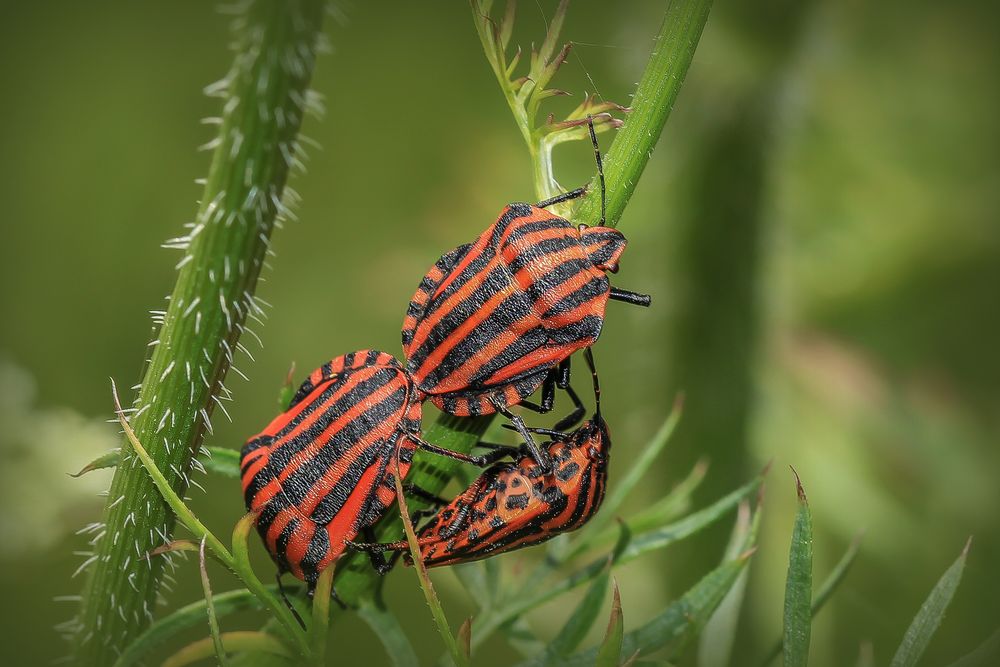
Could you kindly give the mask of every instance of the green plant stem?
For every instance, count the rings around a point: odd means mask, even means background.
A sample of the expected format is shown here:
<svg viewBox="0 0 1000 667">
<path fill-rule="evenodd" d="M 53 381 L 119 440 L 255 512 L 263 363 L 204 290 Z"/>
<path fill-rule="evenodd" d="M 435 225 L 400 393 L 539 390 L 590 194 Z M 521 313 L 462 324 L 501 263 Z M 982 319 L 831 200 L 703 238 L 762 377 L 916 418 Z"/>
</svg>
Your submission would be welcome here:
<svg viewBox="0 0 1000 667">
<path fill-rule="evenodd" d="M 233 554 L 228 550 L 215 535 L 204 526 L 170 486 L 168 481 L 157 467 L 125 418 L 118 403 L 117 393 L 113 393 L 119 420 L 127 438 L 164 500 L 187 529 L 211 547 L 215 557 L 240 578 L 248 590 L 270 609 L 275 619 L 283 625 L 303 655 L 309 655 L 310 649 L 304 636 L 289 610 L 257 578 L 250 566 L 247 551 L 247 541 L 255 518 L 253 514 L 247 514 L 238 522 L 233 532 Z"/>
<path fill-rule="evenodd" d="M 605 157 L 605 172 L 607 196 L 607 225 L 617 225 L 632 195 L 676 99 L 686 75 L 710 12 L 713 0 L 672 0 L 668 5 L 653 51 L 634 95 L 629 117 L 620 129 Z M 600 193 L 595 182 L 575 212 L 573 221 L 591 224 L 600 218 Z"/>
<path fill-rule="evenodd" d="M 628 149 L 621 146 L 642 146 L 643 159 L 618 159 L 614 167 L 615 181 L 609 180 L 609 198 L 616 183 L 621 185 L 621 192 L 617 194 L 615 209 L 609 208 L 609 220 L 618 221 L 642 173 L 656 139 L 649 141 L 649 135 L 659 136 L 687 70 L 711 6 L 710 0 L 676 0 L 668 6 L 661 32 L 635 95 L 630 118 L 620 130 L 611 150 L 621 154 Z M 489 426 L 493 417 L 473 418 L 458 418 L 448 415 L 442 415 L 424 434 L 429 441 L 462 453 L 469 452 Z M 354 555 L 339 569 L 336 587 L 339 595 L 350 605 L 374 595 L 378 584 L 378 576 L 365 560 Z M 433 493 L 439 493 L 451 478 L 458 465 L 454 461 L 419 452 L 407 479 Z M 503 73 L 494 70 L 531 153 L 536 170 L 543 158 L 532 150 L 532 134 L 523 130 L 531 125 L 519 116 L 521 107 L 508 96 Z M 397 518 L 389 516 L 379 523 L 375 530 L 378 541 L 398 541 L 404 534 Z M 594 224 L 600 219 L 600 205 L 588 206 L 589 195 L 574 217 L 575 222 Z M 536 195 L 541 199 L 547 196 L 544 186 L 536 178 Z M 424 503 L 415 498 L 409 501 L 412 509 L 424 507 Z M 551 164 L 551 152 L 543 159 Z M 476 19 L 477 31 L 482 22 Z M 622 134 L 628 137 L 622 145 Z M 548 152 L 554 146 L 547 143 Z"/>
<path fill-rule="evenodd" d="M 298 159 L 297 133 L 307 106 L 307 93 L 323 11 L 323 0 L 256 0 L 235 20 L 237 41 L 234 65 L 224 80 L 208 90 L 224 98 L 224 108 L 209 174 L 195 224 L 187 235 L 170 243 L 184 251 L 179 274 L 137 396 L 131 421 L 139 439 L 149 444 L 155 466 L 164 472 L 172 488 L 182 494 L 188 488 L 191 457 L 199 449 L 214 406 L 226 397 L 222 383 L 232 363 L 248 318 L 256 319 L 262 311 L 253 294 L 276 218 L 286 209 L 282 201 L 289 172 Z M 168 540 L 175 519 L 154 488 L 149 476 L 135 458 L 116 468 L 103 518 L 107 533 L 95 548 L 75 630 L 74 657 L 79 665 L 108 665 L 150 623 L 165 560 L 142 558 L 152 548 Z"/>
</svg>

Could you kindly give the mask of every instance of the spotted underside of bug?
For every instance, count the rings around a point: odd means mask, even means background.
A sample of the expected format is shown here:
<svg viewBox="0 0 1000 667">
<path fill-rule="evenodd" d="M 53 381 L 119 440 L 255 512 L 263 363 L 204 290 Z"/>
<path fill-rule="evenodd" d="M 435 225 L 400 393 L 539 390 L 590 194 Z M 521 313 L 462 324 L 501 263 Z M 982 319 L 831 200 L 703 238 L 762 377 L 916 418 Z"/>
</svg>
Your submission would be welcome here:
<svg viewBox="0 0 1000 667">
<path fill-rule="evenodd" d="M 439 509 L 419 533 L 418 542 L 424 563 L 430 567 L 473 561 L 536 544 L 581 527 L 598 511 L 605 493 L 611 442 L 607 426 L 601 414 L 599 400 L 593 417 L 569 435 L 539 430 L 553 434 L 553 440 L 544 446 L 554 466 L 550 475 L 530 456 L 523 454 L 514 461 L 492 465 L 464 491 Z M 351 547 L 371 553 L 408 550 L 406 541 L 385 544 L 353 543 Z M 595 396 L 600 397 L 596 373 L 594 377 Z M 388 564 L 383 563 L 383 571 L 388 569 Z"/>
</svg>

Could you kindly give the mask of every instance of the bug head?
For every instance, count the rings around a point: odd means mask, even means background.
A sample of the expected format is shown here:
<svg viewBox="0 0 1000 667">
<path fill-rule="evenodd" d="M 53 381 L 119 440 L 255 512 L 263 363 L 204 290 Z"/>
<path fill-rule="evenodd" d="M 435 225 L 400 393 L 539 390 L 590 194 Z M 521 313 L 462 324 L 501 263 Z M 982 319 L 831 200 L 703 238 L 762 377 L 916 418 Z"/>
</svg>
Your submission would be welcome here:
<svg viewBox="0 0 1000 667">
<path fill-rule="evenodd" d="M 583 227 L 580 231 L 581 242 L 592 264 L 597 268 L 610 273 L 617 273 L 619 266 L 619 259 L 626 247 L 627 241 L 623 234 L 617 230 L 609 227 L 595 226 L 593 227 Z"/>
</svg>

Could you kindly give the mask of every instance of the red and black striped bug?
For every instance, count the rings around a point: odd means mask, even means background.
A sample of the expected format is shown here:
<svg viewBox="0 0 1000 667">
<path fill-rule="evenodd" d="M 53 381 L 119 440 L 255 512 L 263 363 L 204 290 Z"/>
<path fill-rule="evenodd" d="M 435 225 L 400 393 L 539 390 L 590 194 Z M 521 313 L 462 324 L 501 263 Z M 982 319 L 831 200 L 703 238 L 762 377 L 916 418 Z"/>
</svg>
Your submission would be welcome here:
<svg viewBox="0 0 1000 667">
<path fill-rule="evenodd" d="M 560 534 L 578 529 L 598 511 L 605 493 L 611 443 L 609 432 L 600 410 L 600 388 L 591 352 L 588 347 L 584 353 L 592 372 L 596 407 L 593 417 L 570 434 L 544 429 L 535 430 L 553 438 L 545 447 L 554 467 L 550 475 L 529 455 L 523 454 L 515 461 L 495 464 L 489 468 L 467 489 L 440 509 L 420 532 L 418 538 L 423 562 L 430 567 L 473 561 L 546 541 Z M 384 574 L 391 564 L 377 557 L 384 551 L 405 552 L 409 547 L 405 541 L 381 544 L 352 542 L 351 547 L 374 555 L 373 561 Z"/>
<path fill-rule="evenodd" d="M 510 419 L 530 447 L 533 443 L 522 421 L 506 408 L 519 403 L 540 413 L 551 410 L 556 386 L 568 389 L 568 359 L 573 352 L 591 346 L 601 334 L 608 298 L 648 307 L 650 297 L 611 287 L 606 274 L 616 272 L 627 241 L 620 231 L 604 226 L 604 175 L 592 119 L 588 120 L 601 183 L 602 217 L 598 226 L 576 225 L 544 209 L 585 194 L 585 187 L 534 205 L 516 203 L 508 205 L 497 219 L 475 242 L 459 247 L 441 257 L 422 280 L 409 306 L 401 334 L 408 368 L 416 386 L 441 410 L 462 417 L 500 412 Z M 577 408 L 572 415 L 556 424 L 555 429 L 571 427 L 583 417 L 583 404 L 570 392 Z M 543 389 L 540 405 L 524 401 L 542 385 Z M 544 454 L 532 448 L 544 465 Z"/>
<path fill-rule="evenodd" d="M 364 350 L 341 356 L 315 370 L 298 389 L 287 410 L 246 443 L 241 452 L 241 477 L 247 509 L 258 512 L 257 529 L 279 569 L 314 585 L 318 575 L 345 551 L 345 543 L 376 522 L 395 501 L 394 477 L 389 466 L 399 451 L 399 474 L 405 478 L 416 447 L 486 466 L 500 455 L 473 457 L 437 447 L 420 439 L 421 397 L 399 362 L 390 355 L 372 350 Z"/>
</svg>

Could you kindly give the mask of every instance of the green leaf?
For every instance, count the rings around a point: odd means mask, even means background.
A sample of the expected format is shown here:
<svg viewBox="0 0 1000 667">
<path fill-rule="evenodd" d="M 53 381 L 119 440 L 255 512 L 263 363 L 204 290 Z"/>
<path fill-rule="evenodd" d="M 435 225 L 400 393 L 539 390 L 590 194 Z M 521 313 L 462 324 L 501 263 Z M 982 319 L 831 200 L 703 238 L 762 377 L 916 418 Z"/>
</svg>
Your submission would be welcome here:
<svg viewBox="0 0 1000 667">
<path fill-rule="evenodd" d="M 257 631 L 236 631 L 221 634 L 221 638 L 234 651 L 262 653 L 289 658 L 293 657 L 292 653 L 277 639 L 263 632 Z M 211 657 L 216 654 L 213 638 L 205 638 L 191 643 L 175 653 L 163 662 L 161 667 L 183 667 Z"/>
<path fill-rule="evenodd" d="M 709 466 L 707 461 L 701 460 L 695 464 L 689 474 L 666 495 L 645 508 L 628 517 L 627 521 L 634 532 L 642 532 L 659 527 L 690 511 L 694 492 L 698 489 L 705 478 Z"/>
<path fill-rule="evenodd" d="M 604 640 L 598 649 L 594 664 L 598 667 L 618 667 L 622 652 L 623 634 L 623 619 L 621 607 L 620 594 L 617 583 L 614 581 L 613 592 L 613 600 L 611 612 Z"/>
<path fill-rule="evenodd" d="M 971 536 L 958 558 L 943 575 L 921 607 L 906 633 L 890 664 L 893 667 L 909 667 L 917 664 L 939 626 L 961 580 L 966 560 L 971 544 Z"/>
<path fill-rule="evenodd" d="M 813 540 L 811 515 L 806 496 L 797 473 L 792 469 L 795 478 L 798 501 L 798 507 L 793 528 L 786 583 L 784 608 L 783 656 L 784 664 L 793 667 L 805 667 L 808 662 L 811 627 L 811 616 Z"/>
<path fill-rule="evenodd" d="M 748 571 L 744 570 L 706 625 L 699 638 L 698 657 L 698 667 L 724 667 L 730 664 L 732 648 L 736 633 L 739 615 L 746 587 Z M 745 547 L 750 536 L 752 515 L 749 502 L 743 500 L 739 507 L 735 524 L 726 551 L 726 560 L 735 559 Z"/>
<path fill-rule="evenodd" d="M 397 450 L 395 458 L 395 474 L 393 475 L 399 510 L 413 563 L 421 587 L 435 623 L 448 651 L 457 667 L 467 667 L 469 663 L 469 653 L 462 650 L 451 632 L 448 622 L 422 559 L 422 555 L 418 541 L 410 516 L 402 484 L 399 465 L 399 455 Z"/>
<path fill-rule="evenodd" d="M 642 554 L 668 545 L 686 538 L 713 524 L 738 506 L 741 501 L 747 498 L 758 490 L 763 480 L 763 476 L 759 476 L 707 507 L 667 526 L 641 534 L 633 539 L 623 555 L 623 560 L 630 560 Z"/>
<path fill-rule="evenodd" d="M 357 613 L 368 625 L 379 638 L 393 667 L 419 667 L 419 662 L 413 648 L 394 614 L 372 601 L 365 601 L 357 609 Z"/>
<path fill-rule="evenodd" d="M 308 632 L 311 649 L 312 664 L 321 667 L 325 665 L 325 655 L 329 637 L 330 617 L 330 603 L 332 596 L 332 587 L 335 571 L 335 566 L 331 564 L 318 575 L 313 595 L 312 616 L 312 622 L 309 627 Z"/>
<path fill-rule="evenodd" d="M 671 655 L 677 655 L 693 637 L 699 632 L 734 584 L 751 556 L 752 551 L 747 551 L 736 559 L 724 563 L 708 574 L 678 600 L 672 603 L 661 613 L 641 627 L 623 635 L 622 654 L 631 656 L 637 652 L 644 654 L 664 649 L 669 650 Z M 552 667 L 581 667 L 593 665 L 597 654 L 596 648 L 556 660 L 549 663 Z"/>
<path fill-rule="evenodd" d="M 818 592 L 813 598 L 811 608 L 811 616 L 815 617 L 842 582 L 856 558 L 859 552 L 862 534 L 858 534 L 852 542 L 844 554 L 822 584 Z M 761 665 L 768 665 L 781 654 L 782 646 L 782 638 L 777 638 L 772 642 L 771 649 L 766 653 L 766 657 L 762 660 Z"/>
<path fill-rule="evenodd" d="M 76 473 L 67 473 L 70 477 L 77 478 L 91 471 L 112 467 L 116 467 L 121 457 L 121 448 L 115 448 L 104 454 L 99 456 L 86 465 Z"/>
<path fill-rule="evenodd" d="M 203 536 L 200 544 L 199 553 L 199 563 L 200 577 L 204 595 L 211 639 L 216 658 L 220 667 L 226 667 L 227 663 L 225 649 L 220 634 L 218 620 L 213 601 L 213 596 L 206 566 L 205 549 L 206 540 Z"/>
<path fill-rule="evenodd" d="M 115 663 L 115 667 L 128 667 L 139 664 L 146 660 L 150 652 L 176 636 L 197 627 L 202 627 L 206 616 L 206 601 L 202 599 L 180 608 L 158 620 L 151 625 L 128 645 Z M 217 618 L 221 618 L 234 613 L 251 610 L 258 611 L 266 608 L 257 597 L 244 588 L 215 595 L 213 601 Z M 276 586 L 271 589 L 276 592 Z"/>
<path fill-rule="evenodd" d="M 1000 629 L 998 629 L 982 644 L 969 654 L 952 663 L 949 667 L 984 667 L 998 664 L 1000 656 Z"/>
<path fill-rule="evenodd" d="M 717 501 L 712 505 L 669 526 L 632 538 L 626 524 L 622 524 L 622 535 L 630 537 L 619 541 L 612 558 L 612 564 L 624 563 L 651 551 L 663 548 L 692 535 L 712 525 L 738 505 L 740 501 L 757 491 L 764 477 L 759 476 L 752 481 Z M 533 581 L 503 606 L 477 619 L 476 633 L 472 640 L 474 646 L 485 640 L 503 624 L 600 575 L 607 565 L 608 558 L 605 556 L 550 584 L 543 585 Z"/>
<path fill-rule="evenodd" d="M 203 453 L 198 456 L 198 460 L 208 473 L 215 474 L 232 479 L 240 479 L 240 451 L 232 449 L 217 447 L 206 447 L 202 448 L 208 453 Z"/>
<path fill-rule="evenodd" d="M 545 664 L 545 660 L 551 657 L 568 655 L 577 649 L 596 620 L 602 606 L 610 577 L 609 569 L 605 569 L 603 573 L 594 579 L 583 598 L 571 614 L 561 630 L 550 643 L 542 664 Z"/>
<path fill-rule="evenodd" d="M 471 656 L 471 642 L 472 618 L 468 617 L 462 624 L 459 629 L 456 639 L 460 650 L 464 656 L 466 661 L 468 662 Z"/>
<path fill-rule="evenodd" d="M 203 447 L 197 459 L 207 472 L 235 479 L 240 479 L 239 452 L 232 449 L 216 447 Z M 70 473 L 70 476 L 76 478 L 94 470 L 117 467 L 121 459 L 121 449 L 116 448 L 96 458 L 76 473 Z"/>
</svg>

